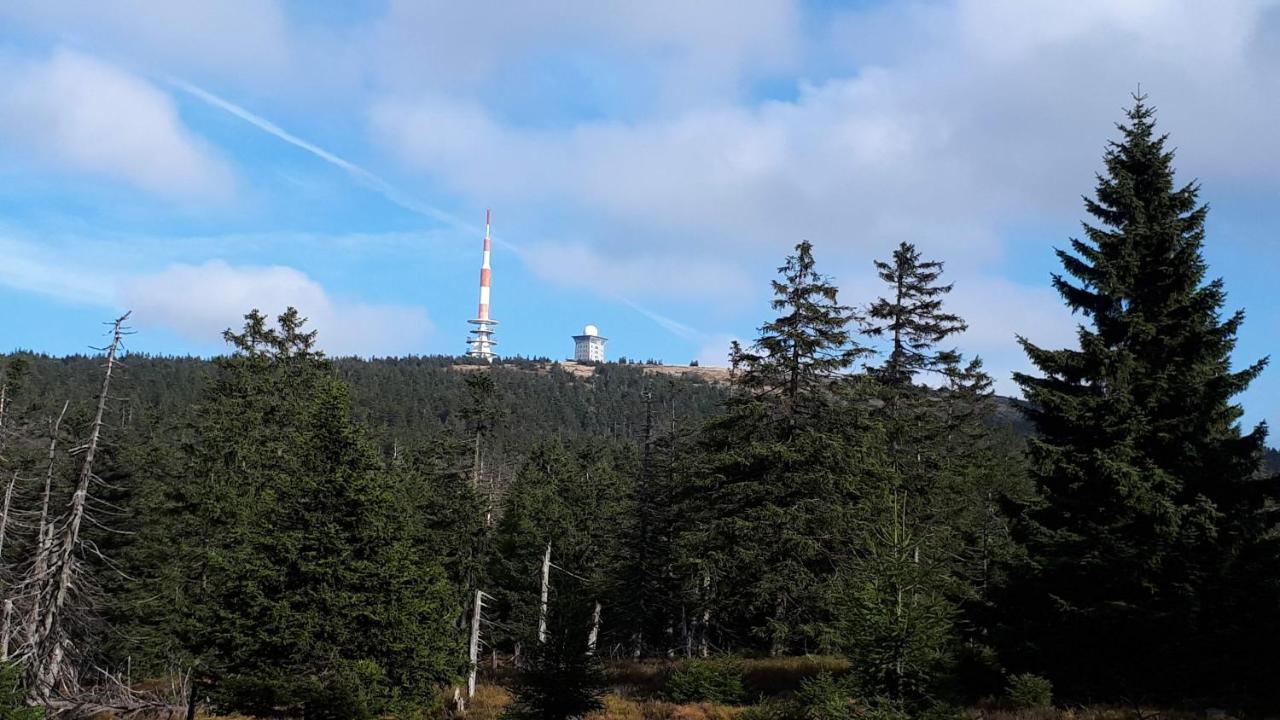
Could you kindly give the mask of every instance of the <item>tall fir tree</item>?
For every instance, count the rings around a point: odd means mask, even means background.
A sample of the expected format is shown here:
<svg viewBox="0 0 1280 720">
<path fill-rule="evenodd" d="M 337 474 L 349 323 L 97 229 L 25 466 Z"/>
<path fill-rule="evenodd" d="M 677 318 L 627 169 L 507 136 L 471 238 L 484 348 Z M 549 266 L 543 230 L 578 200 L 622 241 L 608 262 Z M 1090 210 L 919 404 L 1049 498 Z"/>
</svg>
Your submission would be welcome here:
<svg viewBox="0 0 1280 720">
<path fill-rule="evenodd" d="M 839 302 L 837 287 L 817 271 L 810 243 L 802 242 L 779 270 L 772 306 L 781 315 L 761 327 L 758 339 L 749 349 L 733 346 L 734 390 L 724 415 L 705 426 L 693 464 L 683 511 L 692 518 L 682 539 L 683 555 L 694 560 L 689 581 L 703 595 L 704 615 L 714 625 L 718 644 L 765 649 L 772 654 L 831 646 L 831 615 L 824 590 L 848 545 L 849 511 L 859 477 L 855 433 L 842 409 L 838 381 L 864 352 L 852 342 L 849 326 L 851 310 Z"/>
<path fill-rule="evenodd" d="M 1031 626 L 1021 638 L 1040 651 L 1036 657 L 1067 689 L 1134 696 L 1146 692 L 1187 692 L 1203 679 L 1212 654 L 1190 651 L 1216 621 L 1206 611 L 1214 580 L 1239 542 L 1259 485 L 1253 483 L 1265 437 L 1264 426 L 1241 432 L 1241 409 L 1233 400 L 1262 370 L 1265 360 L 1233 371 L 1230 357 L 1244 313 L 1221 316 L 1226 297 L 1221 280 L 1207 280 L 1203 252 L 1207 207 L 1200 203 L 1197 183 L 1177 185 L 1167 136 L 1156 132 L 1154 110 L 1137 95 L 1116 142 L 1109 142 L 1094 196 L 1084 203 L 1096 223 L 1084 225 L 1084 237 L 1057 253 L 1067 275 L 1054 275 L 1052 282 L 1073 312 L 1083 315 L 1078 348 L 1044 349 L 1022 338 L 1023 347 L 1042 375 L 1016 374 L 1038 433 L 1031 443 L 1033 472 L 1046 502 L 1030 512 L 1032 549 L 1039 571 L 1028 586 Z"/>
<path fill-rule="evenodd" d="M 243 333 L 225 333 L 234 353 L 223 359 L 199 409 L 188 458 L 189 482 L 175 482 L 184 523 L 165 523 L 157 529 L 183 530 L 188 537 L 151 537 L 153 543 L 170 543 L 170 562 L 186 575 L 177 597 L 191 622 L 183 627 L 187 647 L 198 660 L 196 671 L 220 703 L 256 714 L 322 716 L 340 707 L 352 717 L 430 706 L 438 684 L 457 675 L 463 667 L 461 634 L 451 620 L 461 615 L 434 548 L 423 542 L 417 506 L 399 473 L 385 473 L 374 448 L 350 416 L 348 390 L 314 346 L 315 334 L 304 330 L 304 319 L 292 308 L 272 328 L 259 312 L 247 314 Z"/>
<path fill-rule="evenodd" d="M 770 306 L 783 314 L 760 327 L 760 334 L 752 347 L 745 349 L 735 341 L 731 346 L 730 361 L 735 371 L 735 386 L 744 392 L 739 395 L 739 403 L 771 398 L 769 414 L 782 417 L 789 428 L 797 427 L 805 415 L 822 411 L 830 397 L 828 387 L 832 380 L 844 374 L 865 351 L 853 343 L 849 326 L 852 318 L 851 308 L 838 302 L 838 289 L 829 278 L 817 272 L 811 243 L 804 241 L 796 246 L 795 251 L 777 271 L 782 278 L 772 281 L 774 297 Z"/>
<path fill-rule="evenodd" d="M 959 316 L 943 311 L 944 297 L 952 291 L 952 285 L 939 283 L 943 270 L 943 263 L 939 261 L 924 261 L 914 245 L 903 242 L 895 249 L 891 261 L 875 261 L 877 275 L 892 289 L 892 296 L 878 299 L 868 307 L 863 330 L 869 337 L 889 340 L 889 350 L 882 365 L 873 369 L 873 373 L 887 385 L 902 386 L 911 384 L 920 373 L 945 370 L 959 361 L 955 351 L 937 348 L 939 343 L 967 328 L 966 324 Z"/>
<path fill-rule="evenodd" d="M 996 496 L 1005 496 L 1013 479 L 1000 474 L 1010 465 L 989 422 L 992 402 L 990 381 L 978 359 L 964 364 L 957 350 L 939 346 L 967 328 L 963 320 L 943 307 L 952 286 L 941 282 L 943 262 L 924 260 L 914 246 L 902 242 L 890 260 L 874 263 L 889 293 L 869 306 L 863 319 L 863 332 L 872 339 L 889 339 L 882 364 L 868 367 L 868 377 L 857 385 L 875 402 L 871 418 L 882 444 L 882 459 L 874 473 L 875 489 L 861 496 L 857 514 L 861 530 L 858 552 L 842 571 L 846 585 L 842 596 L 843 636 L 865 693 L 882 695 L 901 706 L 921 706 L 938 689 L 962 634 L 973 635 L 961 611 L 986 596 L 973 564 L 987 562 L 1009 543 L 1007 537 L 993 532 L 990 510 Z M 942 379 L 941 388 L 924 384 Z"/>
</svg>

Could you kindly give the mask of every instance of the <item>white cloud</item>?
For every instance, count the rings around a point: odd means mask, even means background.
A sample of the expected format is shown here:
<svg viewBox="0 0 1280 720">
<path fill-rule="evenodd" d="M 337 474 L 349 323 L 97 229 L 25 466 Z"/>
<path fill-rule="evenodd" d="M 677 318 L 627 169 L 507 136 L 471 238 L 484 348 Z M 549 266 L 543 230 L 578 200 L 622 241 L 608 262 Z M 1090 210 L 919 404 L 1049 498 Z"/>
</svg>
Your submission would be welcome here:
<svg viewBox="0 0 1280 720">
<path fill-rule="evenodd" d="M 658 255 L 647 253 L 631 256 L 623 255 L 605 256 L 587 244 L 551 242 L 524 247 L 521 256 L 531 269 L 543 277 L 563 286 L 579 288 L 621 296 L 640 295 L 678 300 L 743 299 L 752 295 L 755 290 L 746 274 L 714 257 L 693 252 Z"/>
<path fill-rule="evenodd" d="M 1072 316 L 1055 290 L 1046 284 L 1031 286 L 995 276 L 955 277 L 956 285 L 947 302 L 947 309 L 965 319 L 969 326 L 967 331 L 955 339 L 955 343 L 966 355 L 982 355 L 986 371 L 995 379 L 997 392 L 1008 395 L 1018 395 L 1020 391 L 1010 378 L 1013 371 L 1025 369 L 1028 365 L 1024 352 L 1014 341 L 1015 335 L 1022 335 L 1035 344 L 1049 348 L 1071 346 L 1075 344 L 1077 325 L 1081 319 Z"/>
<path fill-rule="evenodd" d="M 181 201 L 223 201 L 233 193 L 232 171 L 211 147 L 184 126 L 170 97 L 146 81 L 88 55 L 61 49 L 46 60 L 0 65 L 0 134 L 14 150 L 55 167 L 121 180 L 160 196 Z"/>
<path fill-rule="evenodd" d="M 753 0 L 748 11 L 736 0 L 708 0 L 692 3 L 681 0 L 620 0 L 603 4 L 589 0 L 555 0 L 537 3 L 515 3 L 493 0 L 460 3 L 447 0 L 394 0 L 365 40 L 374 60 L 374 72 L 383 85 L 397 90 L 471 92 L 526 69 L 530 61 L 561 53 L 590 58 L 608 68 L 613 61 L 632 79 L 654 77 L 656 82 L 631 82 L 630 92 L 646 94 L 655 107 L 673 106 L 740 94 L 745 80 L 752 75 L 794 68 L 802 49 L 802 15 L 796 0 Z"/>
<path fill-rule="evenodd" d="M 296 269 L 280 266 L 233 266 L 219 259 L 198 265 L 174 264 L 159 272 L 132 278 L 120 285 L 120 302 L 134 310 L 133 320 L 139 325 L 168 328 L 194 341 L 206 343 L 227 328 L 240 328 L 243 314 L 254 307 L 273 317 L 292 305 L 309 319 L 308 328 L 318 331 L 318 345 L 331 354 L 368 356 L 406 354 L 420 351 L 432 327 L 424 309 L 407 306 L 370 304 L 333 298 L 319 283 Z"/>
<path fill-rule="evenodd" d="M 391 94 L 373 106 L 370 118 L 375 135 L 397 158 L 470 197 L 552 205 L 590 226 L 622 228 L 625 239 L 645 230 L 649 245 L 779 249 L 801 238 L 854 251 L 901 239 L 927 241 L 989 259 L 1000 254 L 1003 228 L 1033 221 L 1061 222 L 1068 233 L 1120 110 L 1139 83 L 1150 91 L 1184 152 L 1180 166 L 1198 174 L 1244 165 L 1248 172 L 1273 176 L 1280 144 L 1259 120 L 1280 110 L 1275 59 L 1262 56 L 1268 25 L 1280 25 L 1280 9 L 1244 2 L 1189 7 L 1166 3 L 1085 3 L 1054 13 L 1054 3 L 962 2 L 891 8 L 892 22 L 872 23 L 856 13 L 843 21 L 845 27 L 892 27 L 897 43 L 918 50 L 879 62 L 869 57 L 856 75 L 802 84 L 797 99 L 748 105 L 691 103 L 681 112 L 634 122 L 590 120 L 559 130 L 505 124 L 476 102 L 438 94 Z M 863 38 L 850 30 L 833 42 L 853 43 Z M 1249 143 L 1255 152 L 1222 152 Z M 596 244 L 609 249 L 609 235 Z"/>
<path fill-rule="evenodd" d="M 55 42 L 72 42 L 114 54 L 123 54 L 153 66 L 162 66 L 169 72 L 211 73 L 253 84 L 267 78 L 278 79 L 291 64 L 295 47 L 281 3 L 276 0 L 219 0 L 215 3 L 198 0 L 44 0 L 40 2 L 5 3 L 0 8 L 0 20 L 51 36 Z"/>
<path fill-rule="evenodd" d="M 22 291 L 39 294 L 66 302 L 94 305 L 110 304 L 112 293 L 110 281 L 80 262 L 83 258 L 70 259 L 53 248 L 43 247 L 0 233 L 0 285 Z"/>
</svg>

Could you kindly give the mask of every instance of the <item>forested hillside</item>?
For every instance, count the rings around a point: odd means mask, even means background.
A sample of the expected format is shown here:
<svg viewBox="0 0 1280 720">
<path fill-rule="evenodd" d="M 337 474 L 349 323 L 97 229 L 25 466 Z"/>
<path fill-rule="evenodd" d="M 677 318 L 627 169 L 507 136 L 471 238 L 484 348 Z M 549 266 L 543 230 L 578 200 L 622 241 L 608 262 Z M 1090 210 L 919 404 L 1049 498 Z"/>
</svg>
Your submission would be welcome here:
<svg viewBox="0 0 1280 720">
<path fill-rule="evenodd" d="M 498 359 L 487 374 L 494 380 L 497 417 L 489 440 L 494 451 L 522 452 L 546 437 L 635 442 L 642 431 L 650 403 L 658 423 L 698 424 L 716 412 L 729 392 L 726 385 L 699 378 L 695 367 L 684 375 L 646 372 L 645 365 L 610 363 L 568 371 L 550 360 Z M 354 415 L 389 449 L 396 443 L 412 444 L 448 431 L 464 431 L 470 426 L 465 411 L 473 401 L 465 378 L 480 367 L 464 357 L 426 356 L 376 359 L 338 358 L 332 361 L 337 374 L 350 385 Z M 125 431 L 150 418 L 179 418 L 191 412 L 216 370 L 211 360 L 189 357 L 157 357 L 125 353 L 116 382 L 118 400 L 111 408 Z M 27 403 L 52 398 L 92 398 L 101 358 L 93 356 L 52 357 L 22 352 L 0 357 L 4 361 L 21 358 L 27 366 Z"/>
</svg>

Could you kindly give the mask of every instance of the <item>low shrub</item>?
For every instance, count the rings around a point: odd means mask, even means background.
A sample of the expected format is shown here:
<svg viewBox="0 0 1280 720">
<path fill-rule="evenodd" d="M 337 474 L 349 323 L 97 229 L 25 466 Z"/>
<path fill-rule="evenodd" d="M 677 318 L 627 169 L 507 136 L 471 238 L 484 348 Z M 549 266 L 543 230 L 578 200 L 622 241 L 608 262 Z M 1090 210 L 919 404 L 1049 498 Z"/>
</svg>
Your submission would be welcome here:
<svg viewBox="0 0 1280 720">
<path fill-rule="evenodd" d="M 21 667 L 14 663 L 6 662 L 0 662 L 0 720 L 39 720 L 45 716 L 42 708 L 30 707 L 26 704 L 26 698 L 20 684 L 21 674 Z"/>
<path fill-rule="evenodd" d="M 735 720 L 796 720 L 794 703 L 787 701 L 770 698 L 756 705 L 745 708 L 741 713 L 737 715 Z"/>
<path fill-rule="evenodd" d="M 861 720 L 912 720 L 900 703 L 887 698 L 878 697 L 870 700 L 860 711 L 856 716 Z"/>
<path fill-rule="evenodd" d="M 849 691 L 845 684 L 838 681 L 828 672 L 822 672 L 816 676 L 803 681 L 799 690 L 794 697 L 795 715 L 804 720 L 851 720 L 855 714 Z"/>
<path fill-rule="evenodd" d="M 734 704 L 742 702 L 745 696 L 743 683 L 744 669 L 741 661 L 730 658 L 718 659 L 693 659 L 676 664 L 671 670 L 665 684 L 666 695 L 674 702 L 681 703 L 711 702 L 726 704 Z"/>
<path fill-rule="evenodd" d="M 1028 672 L 1010 677 L 1006 691 L 1006 702 L 1012 708 L 1018 710 L 1037 710 L 1052 707 L 1052 685 L 1049 679 Z"/>
<path fill-rule="evenodd" d="M 485 683 L 477 685 L 476 694 L 471 699 L 465 711 L 461 716 L 469 720 L 499 720 L 512 699 L 510 692 L 498 685 Z M 451 697 L 451 687 L 444 689 L 447 699 Z"/>
<path fill-rule="evenodd" d="M 936 702 L 913 715 L 913 720 L 966 720 L 967 716 L 963 708 L 944 702 Z"/>
</svg>

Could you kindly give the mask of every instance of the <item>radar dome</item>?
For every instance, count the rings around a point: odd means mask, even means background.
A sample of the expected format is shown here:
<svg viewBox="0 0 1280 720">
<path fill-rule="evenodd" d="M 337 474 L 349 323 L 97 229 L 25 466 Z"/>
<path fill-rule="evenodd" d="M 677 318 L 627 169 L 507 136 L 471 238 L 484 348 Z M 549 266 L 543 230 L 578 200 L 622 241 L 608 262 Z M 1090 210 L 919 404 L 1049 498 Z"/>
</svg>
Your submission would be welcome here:
<svg viewBox="0 0 1280 720">
<path fill-rule="evenodd" d="M 588 324 L 584 329 L 583 334 L 587 336 L 597 336 L 599 333 L 597 326 Z"/>
</svg>

